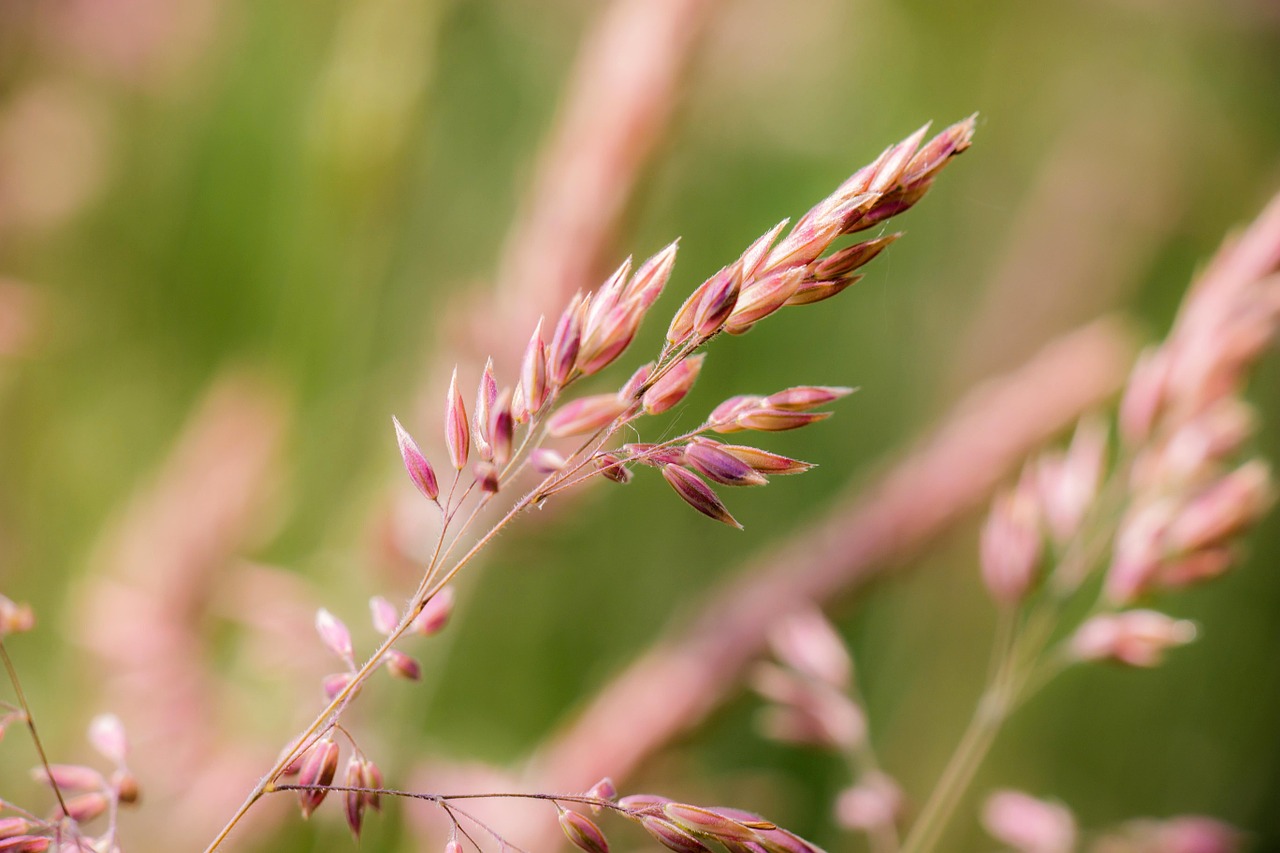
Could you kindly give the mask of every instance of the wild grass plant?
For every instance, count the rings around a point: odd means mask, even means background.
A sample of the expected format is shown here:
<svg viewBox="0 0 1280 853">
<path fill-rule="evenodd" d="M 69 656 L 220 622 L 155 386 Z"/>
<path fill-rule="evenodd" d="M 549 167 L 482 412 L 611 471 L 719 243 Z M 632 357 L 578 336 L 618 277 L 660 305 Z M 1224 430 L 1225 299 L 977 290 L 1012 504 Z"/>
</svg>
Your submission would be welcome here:
<svg viewBox="0 0 1280 853">
<path fill-rule="evenodd" d="M 1246 722 L 1270 706 L 1257 622 L 1267 605 L 1266 572 L 1238 572 L 1270 506 L 1268 382 L 1245 386 L 1274 340 L 1280 226 L 1275 202 L 1198 272 L 1166 339 L 1133 360 L 1133 329 L 1108 318 L 1060 336 L 1060 330 L 1124 299 L 1117 283 L 1151 276 L 1141 309 L 1162 328 L 1188 270 L 1210 254 L 1207 236 L 1244 217 L 1266 186 L 1263 134 L 1234 127 L 1227 103 L 1190 108 L 1205 95 L 1151 55 L 1151 86 L 1136 86 L 1100 37 L 1075 57 L 1110 57 L 1083 113 L 1035 75 L 1074 30 L 1054 27 L 1040 56 L 993 88 L 949 46 L 967 40 L 996 66 L 1035 38 L 1021 29 L 951 27 L 943 16 L 869 10 L 852 40 L 827 9 L 799 44 L 784 15 L 693 0 L 615 0 L 586 34 L 560 109 L 495 265 L 492 239 L 458 240 L 506 211 L 504 150 L 531 112 L 454 76 L 471 61 L 492 81 L 534 58 L 464 48 L 466 27 L 523 13 L 387 0 L 332 11 L 331 33 L 256 9 L 219 32 L 197 6 L 130 0 L 154 26 L 110 27 L 85 3 L 0 10 L 0 47 L 30 43 L 30 62 L 0 64 L 0 272 L 0 353 L 0 602 L 0 645 L 12 689 L 0 693 L 0 850 L 326 848 L 488 850 L 815 850 L 1227 851 L 1270 843 L 1264 784 L 1268 738 Z M 973 120 L 896 144 L 799 219 L 748 240 L 883 134 L 982 104 L 979 151 L 951 170 L 901 243 L 886 221 L 913 205 L 974 130 Z M 1000 97 L 1028 85 L 1060 130 L 1010 147 L 1015 108 Z M 142 458 L 158 475 L 114 494 L 95 542 L 81 541 L 91 496 Z M 187 352 L 217 361 L 196 402 L 164 403 Z M 946 106 L 912 103 L 909 80 L 936 56 L 930 91 L 955 91 Z M 877 95 L 872 110 L 830 72 L 847 55 Z M 321 45 L 313 80 L 277 63 L 302 43 Z M 731 69 L 760 114 L 739 117 L 716 69 Z M 497 271 L 494 292 L 477 296 L 456 279 L 473 264 Z M 510 43 L 531 44 L 566 12 L 551 3 Z M 618 268 L 622 245 L 660 245 L 678 232 L 688 239 Z M 941 539 L 945 571 L 899 572 Z M 423 157 L 420 118 L 439 109 L 436 155 Z M 167 118 L 151 149 L 132 146 L 150 114 Z M 449 286 L 447 304 L 415 298 L 424 279 Z M 1246 721 L 1235 740 L 1213 731 L 1217 718 Z M 680 108 L 685 82 L 720 80 Z M 393 458 L 408 472 L 396 492 L 383 484 Z M 59 548 L 41 547 L 34 518 L 57 532 Z M 772 146 L 787 154 L 762 165 L 743 153 Z M 1002 259 L 973 268 L 999 231 Z M 907 365 L 941 363 L 934 388 Z M 656 221 L 626 234 L 646 198 Z M 927 252 L 948 259 L 945 273 L 921 273 Z M 939 425 L 904 443 L 913 416 Z M 851 338 L 888 340 L 885 352 L 850 347 Z M 672 138 L 672 167 L 646 167 Z M 712 144 L 714 167 L 680 152 Z M 233 368 L 221 359 L 230 336 L 243 345 Z M 45 293 L 41 280 L 98 283 Z M 254 145 L 283 146 L 270 170 Z M 899 447 L 863 471 L 848 462 Z M 1159 24 L 1172 36 L 1188 3 Z M 752 70 L 776 53 L 769 80 Z"/>
</svg>

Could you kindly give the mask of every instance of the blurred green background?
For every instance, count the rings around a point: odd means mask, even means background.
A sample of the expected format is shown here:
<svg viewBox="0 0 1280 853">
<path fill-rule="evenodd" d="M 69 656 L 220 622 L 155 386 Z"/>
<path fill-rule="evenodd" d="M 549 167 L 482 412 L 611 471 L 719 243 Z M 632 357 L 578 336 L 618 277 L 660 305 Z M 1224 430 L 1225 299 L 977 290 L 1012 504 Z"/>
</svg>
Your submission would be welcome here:
<svg viewBox="0 0 1280 853">
<path fill-rule="evenodd" d="M 0 5 L 0 355 L 0 592 L 36 606 L 40 629 L 9 644 L 57 760 L 84 758 L 83 725 L 112 699 L 148 689 L 94 646 L 114 608 L 94 576 L 115 571 L 145 590 L 150 541 L 144 534 L 122 555 L 111 544 L 147 489 L 168 482 L 167 520 L 199 537 L 206 497 L 159 473 L 213 384 L 250 387 L 270 441 L 253 511 L 207 548 L 227 564 L 159 605 L 204 641 L 190 667 L 226 681 L 208 732 L 274 750 L 316 702 L 311 658 L 258 659 L 244 623 L 272 625 L 273 589 L 331 607 L 369 644 L 363 598 L 405 595 L 413 580 L 385 531 L 428 506 L 388 509 L 402 476 L 388 419 L 395 411 L 429 444 L 439 442 L 439 353 L 469 334 L 458 303 L 483 304 L 584 35 L 608 6 L 580 0 L 372 0 L 304 3 L 82 1 Z M 714 349 L 684 416 L 690 421 L 727 395 L 803 383 L 860 385 L 833 420 L 768 445 L 821 464 L 812 474 L 732 497 L 743 535 L 689 513 L 653 475 L 525 522 L 503 538 L 462 590 L 457 622 L 422 652 L 425 685 L 376 684 L 352 724 L 392 780 L 422 760 L 517 762 L 671 621 L 693 613 L 702 593 L 944 413 L 977 378 L 1016 365 L 1052 336 L 1104 311 L 1124 310 L 1152 337 L 1165 331 L 1187 280 L 1228 229 L 1252 217 L 1280 185 L 1280 11 L 1272 0 L 1090 0 L 1075 4 L 728 0 L 707 5 L 671 121 L 641 176 L 605 265 L 682 237 L 679 265 L 656 316 L 784 215 L 796 216 L 883 148 L 932 118 L 939 127 L 979 110 L 977 142 L 898 225 L 908 233 L 839 301 L 782 316 Z M 1074 671 L 1034 701 L 1003 736 L 975 791 L 1008 785 L 1063 799 L 1091 827 L 1142 815 L 1206 812 L 1250 830 L 1259 849 L 1280 849 L 1280 537 L 1267 522 L 1239 571 L 1166 607 L 1201 623 L 1202 639 L 1155 672 Z M 965 722 L 984 668 L 994 614 L 977 580 L 972 524 L 834 614 L 855 652 L 881 757 L 914 799 L 923 798 Z M 847 781 L 837 760 L 760 739 L 752 724 L 760 701 L 744 694 L 651 765 L 642 784 L 696 800 L 754 807 L 833 850 L 863 849 L 835 828 L 829 803 Z M 336 810 L 306 824 L 291 816 L 238 846 L 299 850 L 349 850 Z M 182 765 L 169 782 L 142 778 L 148 801 L 124 822 L 126 849 L 158 849 L 168 783 L 199 787 L 205 767 Z M 0 745 L 0 791 L 20 802 L 43 803 L 26 776 L 31 747 L 16 729 Z M 1276 455 L 1280 402 L 1274 358 L 1256 381 L 1264 454 Z M 399 824 L 408 806 L 372 823 L 365 850 L 442 845 Z M 269 567 L 279 585 L 220 592 L 219 579 L 250 577 L 246 563 Z M 948 849 L 991 849 L 967 809 Z M 231 439 L 185 472 L 198 474 L 240 446 Z M 664 321 L 652 319 L 628 364 L 655 345 Z M 119 643 L 167 642 L 141 622 Z M 315 645 L 302 618 L 298 649 Z M 164 742 L 182 753 L 181 725 Z"/>
</svg>

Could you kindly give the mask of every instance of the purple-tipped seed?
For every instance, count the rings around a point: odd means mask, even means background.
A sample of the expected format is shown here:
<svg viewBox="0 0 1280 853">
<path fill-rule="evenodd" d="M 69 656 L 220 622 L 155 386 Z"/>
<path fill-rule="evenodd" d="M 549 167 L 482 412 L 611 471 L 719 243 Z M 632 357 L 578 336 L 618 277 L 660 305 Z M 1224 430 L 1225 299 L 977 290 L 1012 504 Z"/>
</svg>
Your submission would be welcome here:
<svg viewBox="0 0 1280 853">
<path fill-rule="evenodd" d="M 608 853 L 609 849 L 607 841 L 604 835 L 597 825 L 586 816 L 572 810 L 560 809 L 558 819 L 563 832 L 572 844 L 587 853 Z"/>
<path fill-rule="evenodd" d="M 446 400 L 445 437 L 450 459 L 455 469 L 460 471 L 465 465 L 469 454 L 470 436 L 465 408 L 458 386 L 457 375 L 457 367 L 454 368 Z"/>
<path fill-rule="evenodd" d="M 437 480 L 433 469 L 412 438 L 399 422 L 397 418 L 393 417 L 393 423 L 396 431 L 398 444 L 406 470 L 415 486 L 430 500 L 437 501 L 439 492 Z"/>
<path fill-rule="evenodd" d="M 745 462 L 709 443 L 690 443 L 685 449 L 685 457 L 687 464 L 712 481 L 729 486 L 757 486 L 767 484 L 767 479 Z"/>
<path fill-rule="evenodd" d="M 308 818 L 323 801 L 336 774 L 339 755 L 339 747 L 331 738 L 327 737 L 315 743 L 303 756 L 297 784 L 306 788 L 299 791 L 300 806 L 304 818 Z"/>
<path fill-rule="evenodd" d="M 713 519 L 742 530 L 742 525 L 730 514 L 724 504 L 710 487 L 698 476 L 684 468 L 674 465 L 664 465 L 661 470 L 663 477 L 682 499 L 697 511 Z"/>
</svg>

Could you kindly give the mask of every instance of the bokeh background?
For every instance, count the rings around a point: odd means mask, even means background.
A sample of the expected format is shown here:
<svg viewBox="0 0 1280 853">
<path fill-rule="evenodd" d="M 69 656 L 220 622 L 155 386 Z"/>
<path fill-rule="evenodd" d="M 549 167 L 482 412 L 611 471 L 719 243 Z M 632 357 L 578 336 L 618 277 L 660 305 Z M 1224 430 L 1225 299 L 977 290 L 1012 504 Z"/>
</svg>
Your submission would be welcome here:
<svg viewBox="0 0 1280 853">
<path fill-rule="evenodd" d="M 123 822 L 126 850 L 196 845 L 319 701 L 317 677 L 329 668 L 308 624 L 315 605 L 328 605 L 371 643 L 363 600 L 407 594 L 430 513 L 403 482 L 388 417 L 396 412 L 426 445 L 440 445 L 442 388 L 457 352 L 470 385 L 478 352 L 512 345 L 506 330 L 520 293 L 563 275 L 595 283 L 626 254 L 647 255 L 681 234 L 680 263 L 658 315 L 782 216 L 799 214 L 862 163 L 930 118 L 943 125 L 980 111 L 976 144 L 900 224 L 908 233 L 839 301 L 782 315 L 744 337 L 718 344 L 683 415 L 690 422 L 726 395 L 804 383 L 860 385 L 833 420 L 769 445 L 821 464 L 816 472 L 731 498 L 744 535 L 697 517 L 652 476 L 549 508 L 515 527 L 461 586 L 456 622 L 423 646 L 424 684 L 376 683 L 351 722 L 390 780 L 470 762 L 516 768 L 622 667 L 762 547 L 780 540 L 939 419 L 980 379 L 1013 368 L 1058 334 L 1102 313 L 1123 312 L 1141 340 L 1162 334 L 1191 275 L 1229 228 L 1252 217 L 1280 187 L 1280 11 L 1272 0 L 1086 0 L 1080 3 L 708 0 L 670 4 L 668 30 L 643 30 L 646 12 L 584 0 L 364 0 L 360 2 L 252 3 L 239 0 L 19 0 L 0 5 L 0 592 L 35 605 L 40 628 L 9 643 L 54 756 L 86 758 L 82 730 L 93 713 L 114 707 L 133 731 L 145 802 Z M 1280 536 L 1268 521 L 1237 573 L 1166 604 L 1202 625 L 1202 638 L 1154 672 L 1082 669 L 1050 687 L 1009 726 L 975 790 L 1011 785 L 1066 801 L 1091 828 L 1138 816 L 1206 812 L 1250 830 L 1259 849 L 1280 849 Z M 972 519 L 872 587 L 838 602 L 832 613 L 854 650 L 880 756 L 914 799 L 923 798 L 966 720 L 985 665 L 994 614 L 977 580 Z M 757 809 L 833 850 L 863 849 L 834 826 L 830 802 L 848 780 L 839 760 L 761 739 L 753 723 L 761 702 L 742 690 L 690 736 L 654 756 L 626 787 Z M 286 802 L 269 802 L 236 849 L 345 850 L 353 846 L 332 805 L 304 825 Z M 619 128 L 608 95 L 581 116 L 561 107 L 568 93 L 650 64 L 670 70 L 646 113 Z M 546 213 L 532 232 L 540 192 L 590 200 L 599 177 L 553 166 L 594 148 L 600 134 L 620 141 L 601 174 L 631 175 L 582 225 Z M 364 850 L 430 849 L 444 843 L 400 804 L 371 824 Z M 44 802 L 27 776 L 31 747 L 16 729 L 0 745 L 0 792 L 21 803 Z M 1280 400 L 1274 358 L 1255 381 L 1264 453 L 1276 456 Z M 991 849 L 967 807 L 947 849 Z M 556 245 L 583 250 L 562 270 L 520 242 Z M 624 48 L 592 57 L 607 18 Z M 653 319 L 630 361 L 655 345 L 665 323 Z M 620 828 L 614 844 L 636 850 L 648 842 Z"/>
</svg>

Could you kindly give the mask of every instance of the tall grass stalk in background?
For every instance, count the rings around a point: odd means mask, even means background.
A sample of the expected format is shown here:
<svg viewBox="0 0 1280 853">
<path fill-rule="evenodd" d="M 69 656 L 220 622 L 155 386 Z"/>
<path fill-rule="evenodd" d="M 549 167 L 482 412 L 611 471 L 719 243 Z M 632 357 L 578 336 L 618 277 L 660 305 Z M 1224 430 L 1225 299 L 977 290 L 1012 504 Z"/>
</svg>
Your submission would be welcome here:
<svg viewBox="0 0 1280 853">
<path fill-rule="evenodd" d="M 997 497 L 981 534 L 981 575 L 1000 612 L 988 679 L 966 730 L 899 847 L 898 834 L 903 818 L 903 793 L 879 765 L 870 749 L 864 712 L 851 677 L 851 662 L 836 635 L 816 612 L 788 620 L 774 634 L 773 647 L 781 666 L 766 665 L 757 673 L 756 688 L 771 704 L 766 731 L 780 739 L 820 744 L 848 755 L 856 783 L 840 797 L 836 812 L 846 827 L 865 833 L 874 851 L 917 853 L 938 849 L 945 830 L 1008 717 L 1067 667 L 1103 660 L 1131 667 L 1157 667 L 1168 650 L 1194 640 L 1197 626 L 1148 607 L 1161 593 L 1215 579 L 1238 560 L 1239 541 L 1270 509 L 1274 491 L 1269 465 L 1247 449 L 1258 423 L 1242 394 L 1250 370 L 1276 337 L 1280 322 L 1280 195 L 1245 232 L 1225 243 L 1188 293 L 1167 340 L 1141 355 L 1119 403 L 1114 453 L 1106 420 L 1097 414 L 1081 420 L 1068 449 L 1048 451 L 1028 461 L 1015 485 Z M 1022 853 L 1058 853 L 1079 849 L 1075 819 L 1064 806 L 1007 790 L 988 799 L 983 821 L 994 837 Z M 1209 818 L 1192 817 L 1160 822 L 1139 820 L 1100 838 L 1090 850 L 1220 853 L 1239 849 L 1240 834 Z"/>
</svg>

